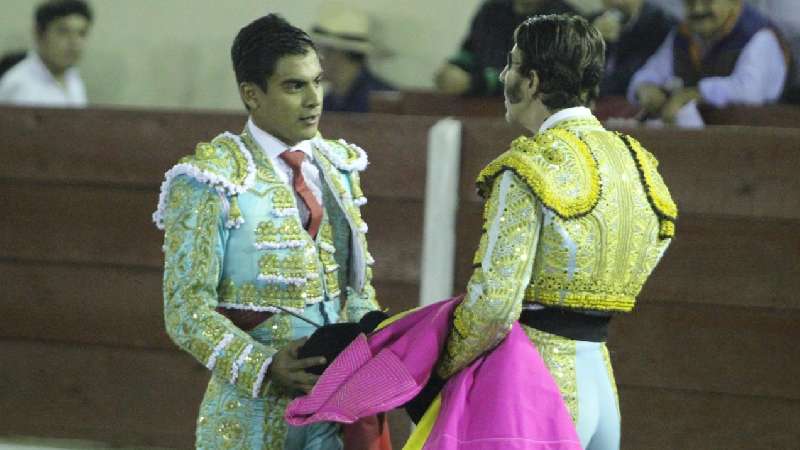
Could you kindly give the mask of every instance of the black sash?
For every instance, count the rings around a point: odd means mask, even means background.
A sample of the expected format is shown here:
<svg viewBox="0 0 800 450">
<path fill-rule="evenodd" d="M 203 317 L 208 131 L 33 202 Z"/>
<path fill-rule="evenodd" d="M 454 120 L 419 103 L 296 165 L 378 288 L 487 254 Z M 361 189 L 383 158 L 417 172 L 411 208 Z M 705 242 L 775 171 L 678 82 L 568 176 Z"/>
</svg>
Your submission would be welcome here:
<svg viewBox="0 0 800 450">
<path fill-rule="evenodd" d="M 608 334 L 608 328 L 612 315 L 604 312 L 592 311 L 581 312 L 560 308 L 545 307 L 547 308 L 535 310 L 524 309 L 520 316 L 519 322 L 524 325 L 548 333 L 574 340 L 597 342 L 605 342 Z"/>
</svg>

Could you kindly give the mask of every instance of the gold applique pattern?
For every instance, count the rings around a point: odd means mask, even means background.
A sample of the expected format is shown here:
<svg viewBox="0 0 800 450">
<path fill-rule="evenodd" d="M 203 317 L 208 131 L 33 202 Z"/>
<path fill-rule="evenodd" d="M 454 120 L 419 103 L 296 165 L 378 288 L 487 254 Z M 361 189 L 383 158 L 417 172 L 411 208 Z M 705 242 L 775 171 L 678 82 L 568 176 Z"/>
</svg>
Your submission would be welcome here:
<svg viewBox="0 0 800 450">
<path fill-rule="evenodd" d="M 518 319 L 525 289 L 529 282 L 535 241 L 538 233 L 538 203 L 527 185 L 510 171 L 495 179 L 495 185 L 485 207 L 488 212 L 487 231 L 483 237 L 485 249 L 477 251 L 483 255 L 468 284 L 466 297 L 454 312 L 454 325 L 446 347 L 446 353 L 438 369 L 442 376 L 448 377 L 500 342 L 510 329 L 513 322 Z"/>
<path fill-rule="evenodd" d="M 232 379 L 234 386 L 245 395 L 250 395 L 253 389 L 252 383 L 264 363 L 276 350 L 256 342 L 248 335 L 216 312 L 217 300 L 217 280 L 220 274 L 222 253 L 218 230 L 221 225 L 221 201 L 214 190 L 187 177 L 179 177 L 174 180 L 165 214 L 165 246 L 164 306 L 166 328 L 173 341 L 221 377 L 225 379 Z M 231 374 L 237 374 L 234 380 Z"/>
<path fill-rule="evenodd" d="M 673 200 L 667 187 L 657 170 L 658 162 L 654 156 L 649 152 L 635 139 L 621 133 L 617 133 L 629 149 L 638 169 L 649 200 L 654 210 L 660 219 L 660 230 L 659 237 L 663 239 L 675 237 L 675 225 L 678 215 L 677 205 Z"/>
<path fill-rule="evenodd" d="M 528 337 L 532 341 L 548 368 L 561 393 L 562 397 L 574 423 L 578 424 L 579 409 L 576 368 L 576 356 L 577 350 L 575 341 L 522 325 L 522 327 Z"/>
<path fill-rule="evenodd" d="M 588 213 L 596 206 L 601 194 L 601 181 L 596 161 L 588 146 L 574 134 L 564 129 L 554 128 L 542 133 L 537 134 L 533 140 L 523 136 L 514 140 L 511 145 L 511 149 L 499 157 L 482 170 L 477 180 L 478 191 L 485 197 L 493 179 L 504 170 L 512 170 L 527 184 L 543 204 L 564 219 L 576 218 Z"/>
</svg>

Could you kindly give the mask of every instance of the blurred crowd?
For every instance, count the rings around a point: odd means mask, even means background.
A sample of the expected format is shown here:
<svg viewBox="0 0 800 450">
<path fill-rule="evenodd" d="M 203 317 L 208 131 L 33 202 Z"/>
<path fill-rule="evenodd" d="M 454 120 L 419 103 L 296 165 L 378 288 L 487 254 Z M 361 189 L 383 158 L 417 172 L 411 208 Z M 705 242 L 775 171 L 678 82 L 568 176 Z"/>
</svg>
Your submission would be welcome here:
<svg viewBox="0 0 800 450">
<path fill-rule="evenodd" d="M 743 105 L 757 106 L 780 102 L 799 102 L 800 94 L 797 59 L 800 55 L 800 2 L 793 0 L 603 0 L 601 11 L 583 12 L 606 39 L 606 64 L 598 102 L 612 106 L 611 115 L 633 118 L 643 122 L 674 124 L 687 127 L 702 126 L 701 109 Z M 0 103 L 49 106 L 84 107 L 87 103 L 86 89 L 77 68 L 93 21 L 92 8 L 83 0 L 47 0 L 37 8 L 33 22 L 35 48 L 5 54 L 0 61 Z M 484 0 L 466 27 L 462 44 L 437 70 L 433 82 L 438 93 L 471 96 L 502 96 L 503 89 L 499 76 L 506 64 L 516 26 L 530 16 L 541 14 L 579 14 L 573 3 L 562 0 Z M 371 94 L 377 91 L 391 91 L 395 88 L 370 71 L 370 59 L 390 56 L 375 43 L 369 16 L 354 9 L 339 8 L 322 12 L 310 31 L 319 47 L 326 78 L 325 110 L 329 111 L 368 112 Z"/>
<path fill-rule="evenodd" d="M 800 48 L 799 32 L 800 1 L 684 0 L 663 2 L 644 0 L 603 0 L 603 9 L 588 17 L 604 37 L 607 45 L 605 72 L 600 90 L 600 100 L 616 107 L 608 114 L 631 117 L 656 124 L 674 124 L 686 127 L 703 126 L 699 107 L 721 108 L 732 105 L 756 106 L 797 99 L 796 90 L 797 76 L 793 72 L 792 51 Z M 441 66 L 436 76 L 436 87 L 443 93 L 466 95 L 491 95 L 503 93 L 497 76 L 505 65 L 514 27 L 531 14 L 578 13 L 564 0 L 486 0 L 477 13 L 459 51 Z"/>
</svg>

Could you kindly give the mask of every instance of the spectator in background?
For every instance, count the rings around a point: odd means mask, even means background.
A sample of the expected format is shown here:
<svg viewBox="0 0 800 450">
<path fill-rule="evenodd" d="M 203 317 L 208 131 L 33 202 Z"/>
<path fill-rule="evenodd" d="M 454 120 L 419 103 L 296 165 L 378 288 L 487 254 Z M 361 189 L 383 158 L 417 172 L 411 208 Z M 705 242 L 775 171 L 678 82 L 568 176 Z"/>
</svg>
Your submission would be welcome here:
<svg viewBox="0 0 800 450">
<path fill-rule="evenodd" d="M 644 65 L 648 58 L 655 52 L 677 22 L 674 18 L 655 5 L 646 0 L 603 0 L 604 10 L 593 20 L 593 24 L 601 33 L 607 45 L 605 74 L 600 89 L 601 96 L 624 96 L 633 74 Z"/>
<path fill-rule="evenodd" d="M 786 40 L 791 51 L 793 64 L 790 65 L 790 73 L 787 77 L 787 84 L 785 92 L 784 99 L 793 103 L 800 103 L 800 58 L 800 3 L 796 0 L 750 0 L 750 2 L 756 6 L 778 26 Z"/>
<path fill-rule="evenodd" d="M 440 92 L 448 94 L 501 95 L 503 91 L 498 76 L 507 63 L 507 55 L 513 44 L 513 33 L 517 26 L 529 16 L 540 14 L 577 13 L 571 6 L 561 0 L 486 0 L 474 18 L 470 29 L 459 52 L 448 60 L 438 71 L 435 76 L 435 85 Z"/>
<path fill-rule="evenodd" d="M 71 107 L 86 107 L 87 101 L 84 83 L 76 66 L 82 55 L 93 17 L 90 7 L 83 0 L 49 0 L 38 7 L 35 14 L 35 36 L 36 48 L 28 53 L 26 57 L 6 72 L 0 79 L 0 103 L 36 106 Z"/>
<path fill-rule="evenodd" d="M 368 66 L 368 56 L 376 54 L 377 50 L 370 38 L 369 27 L 369 19 L 367 15 L 355 10 L 338 9 L 331 14 L 324 15 L 312 29 L 312 35 L 315 42 L 319 47 L 324 74 L 327 83 L 323 106 L 325 111 L 360 112 L 369 112 L 369 93 L 376 91 L 391 91 L 395 89 L 372 73 Z"/>
<path fill-rule="evenodd" d="M 788 58 L 782 46 L 780 35 L 771 22 L 753 7 L 738 0 L 685 0 L 687 18 L 684 23 L 670 33 L 658 50 L 634 76 L 628 90 L 629 101 L 636 102 L 653 117 L 661 117 L 665 122 L 689 126 L 696 125 L 699 118 L 696 107 L 699 102 L 720 108 L 733 104 L 760 105 L 777 101 L 782 94 L 787 73 Z"/>
</svg>

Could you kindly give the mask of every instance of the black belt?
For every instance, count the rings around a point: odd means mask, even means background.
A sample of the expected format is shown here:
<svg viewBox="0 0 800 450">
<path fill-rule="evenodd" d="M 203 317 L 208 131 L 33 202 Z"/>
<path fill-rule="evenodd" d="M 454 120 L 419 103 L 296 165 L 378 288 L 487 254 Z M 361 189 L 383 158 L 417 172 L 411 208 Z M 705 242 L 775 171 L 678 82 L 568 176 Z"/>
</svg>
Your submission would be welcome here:
<svg viewBox="0 0 800 450">
<path fill-rule="evenodd" d="M 519 321 L 523 325 L 548 333 L 574 340 L 597 342 L 605 342 L 608 335 L 608 328 L 612 315 L 608 313 L 592 311 L 588 312 L 581 312 L 560 308 L 547 307 L 543 309 L 523 309 Z"/>
</svg>

